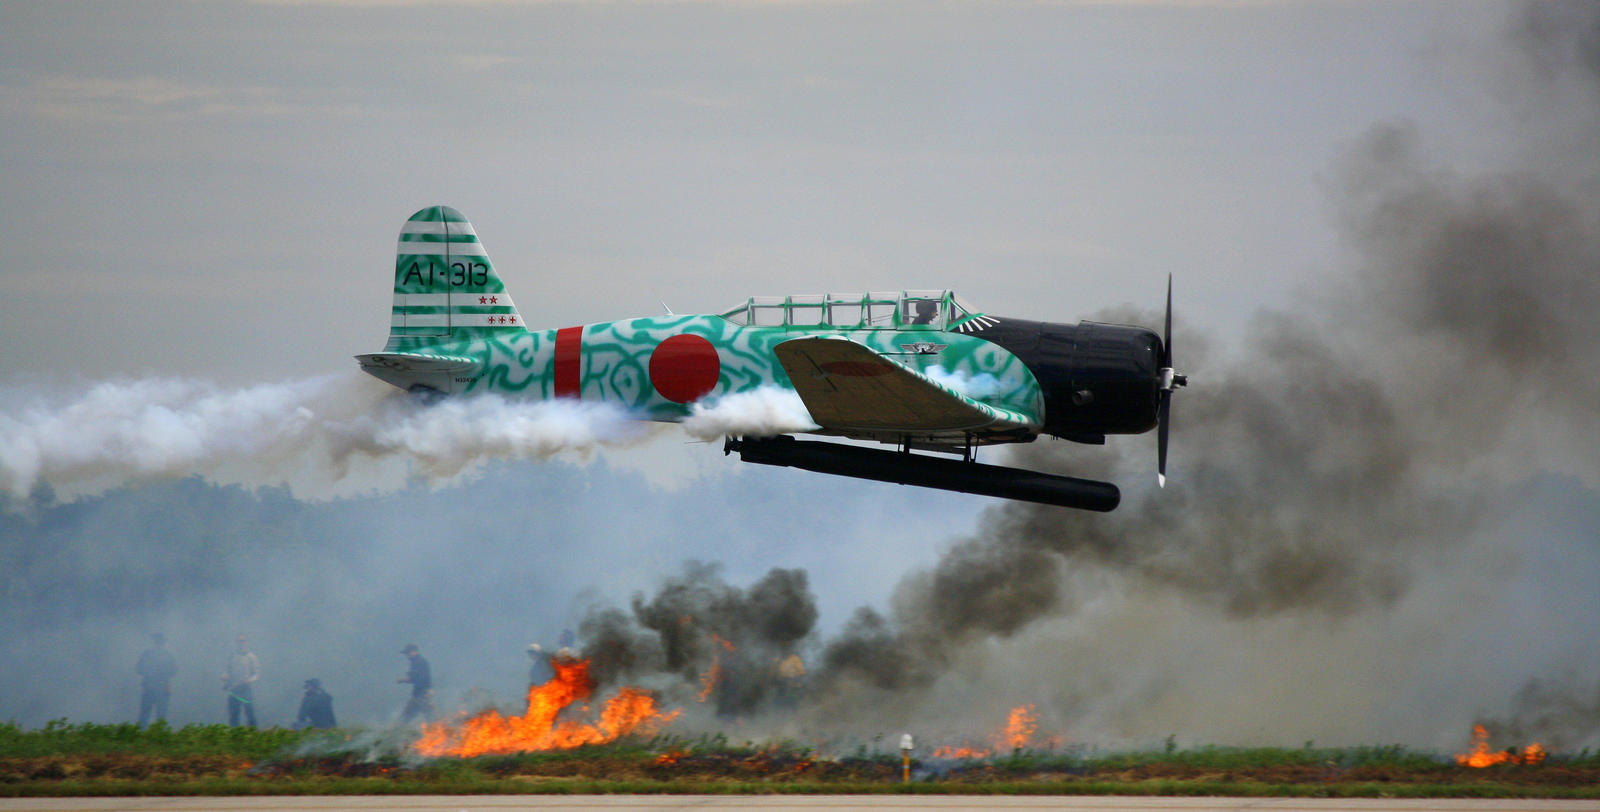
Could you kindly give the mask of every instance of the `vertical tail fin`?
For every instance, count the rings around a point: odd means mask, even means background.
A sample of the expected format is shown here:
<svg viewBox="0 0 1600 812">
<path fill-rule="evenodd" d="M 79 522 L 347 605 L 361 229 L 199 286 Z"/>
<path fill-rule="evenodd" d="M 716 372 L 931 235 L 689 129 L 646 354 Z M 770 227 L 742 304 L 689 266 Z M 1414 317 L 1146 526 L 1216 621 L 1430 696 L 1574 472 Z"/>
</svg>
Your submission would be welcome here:
<svg viewBox="0 0 1600 812">
<path fill-rule="evenodd" d="M 524 323 L 469 221 L 457 210 L 444 206 L 431 206 L 414 213 L 401 229 L 397 249 L 391 328 L 385 352 L 402 352 L 458 340 L 526 330 Z"/>
</svg>

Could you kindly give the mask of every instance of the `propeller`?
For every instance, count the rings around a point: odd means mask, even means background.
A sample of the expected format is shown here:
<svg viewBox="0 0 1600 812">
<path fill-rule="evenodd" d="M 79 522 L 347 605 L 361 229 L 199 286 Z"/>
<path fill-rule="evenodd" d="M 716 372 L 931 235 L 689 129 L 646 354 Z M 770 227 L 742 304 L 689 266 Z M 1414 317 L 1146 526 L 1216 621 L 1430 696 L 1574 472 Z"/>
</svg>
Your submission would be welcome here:
<svg viewBox="0 0 1600 812">
<path fill-rule="evenodd" d="M 1158 485 L 1164 488 L 1170 425 L 1171 401 L 1173 392 L 1187 384 L 1187 376 L 1174 373 L 1171 336 L 1172 320 L 1172 276 L 1169 274 L 1164 327 L 1162 355 L 1160 361 L 1160 393 L 1157 418 L 1158 424 Z"/>
</svg>

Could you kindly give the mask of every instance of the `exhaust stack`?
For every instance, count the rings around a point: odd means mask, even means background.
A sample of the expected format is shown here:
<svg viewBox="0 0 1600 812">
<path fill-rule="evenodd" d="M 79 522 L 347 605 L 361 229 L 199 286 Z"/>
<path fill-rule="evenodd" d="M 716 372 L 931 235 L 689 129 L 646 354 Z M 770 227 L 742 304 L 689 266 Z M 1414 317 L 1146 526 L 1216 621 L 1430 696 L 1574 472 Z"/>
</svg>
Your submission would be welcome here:
<svg viewBox="0 0 1600 812">
<path fill-rule="evenodd" d="M 947 490 L 1064 507 L 1104 512 L 1114 511 L 1120 501 L 1120 492 L 1115 484 L 1012 468 L 826 442 L 803 442 L 784 434 L 773 438 L 726 438 L 724 453 L 738 452 L 743 461 L 915 486 Z"/>
</svg>

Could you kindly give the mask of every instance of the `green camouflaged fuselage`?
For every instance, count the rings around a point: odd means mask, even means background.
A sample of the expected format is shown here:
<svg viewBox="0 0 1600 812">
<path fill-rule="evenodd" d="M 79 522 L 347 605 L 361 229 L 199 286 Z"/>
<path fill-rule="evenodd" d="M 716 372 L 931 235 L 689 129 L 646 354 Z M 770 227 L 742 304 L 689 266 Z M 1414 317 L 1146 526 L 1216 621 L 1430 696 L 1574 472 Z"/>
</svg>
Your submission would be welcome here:
<svg viewBox="0 0 1600 812">
<path fill-rule="evenodd" d="M 1042 415 L 1044 401 L 1033 373 L 1009 352 L 987 340 L 955 332 L 916 327 L 853 330 L 742 326 L 715 315 L 677 315 L 597 323 L 582 327 L 577 396 L 583 400 L 613 403 L 653 420 L 674 421 L 689 415 L 689 405 L 665 398 L 651 380 L 651 358 L 663 341 L 678 335 L 702 336 L 715 348 L 718 364 L 715 387 L 703 396 L 706 400 L 772 385 L 794 388 L 772 350 L 779 342 L 805 336 L 840 336 L 855 341 L 915 371 L 938 377 L 978 383 L 965 394 L 1000 409 Z M 454 394 L 490 392 L 510 397 L 544 399 L 557 397 L 557 330 L 523 330 L 464 340 L 391 347 L 391 351 L 410 351 L 472 360 L 476 368 L 453 374 L 444 391 Z"/>
</svg>

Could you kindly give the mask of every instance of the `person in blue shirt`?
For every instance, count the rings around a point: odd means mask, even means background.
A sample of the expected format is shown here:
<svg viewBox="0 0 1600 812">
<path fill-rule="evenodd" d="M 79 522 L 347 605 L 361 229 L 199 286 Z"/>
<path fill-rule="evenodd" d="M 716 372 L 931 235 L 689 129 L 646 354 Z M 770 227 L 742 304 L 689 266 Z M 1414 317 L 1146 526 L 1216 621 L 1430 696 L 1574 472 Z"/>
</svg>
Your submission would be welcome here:
<svg viewBox="0 0 1600 812">
<path fill-rule="evenodd" d="M 296 728 L 314 727 L 320 729 L 329 729 L 337 726 L 333 706 L 333 698 L 322 686 L 318 678 L 306 679 L 304 685 L 305 691 L 297 714 Z"/>
<path fill-rule="evenodd" d="M 136 669 L 141 678 L 141 698 L 138 725 L 144 726 L 153 713 L 156 720 L 164 720 L 167 714 L 171 691 L 170 684 L 178 669 L 173 655 L 164 648 L 164 635 L 158 632 L 151 635 L 153 646 L 141 654 Z"/>
<path fill-rule="evenodd" d="M 400 652 L 409 658 L 409 667 L 406 676 L 396 680 L 400 683 L 409 683 L 412 687 L 412 694 L 406 705 L 401 718 L 401 723 L 407 723 L 420 715 L 424 721 L 431 721 L 433 714 L 431 699 L 432 678 L 429 663 L 421 654 L 417 645 L 412 643 L 407 645 Z"/>
</svg>

